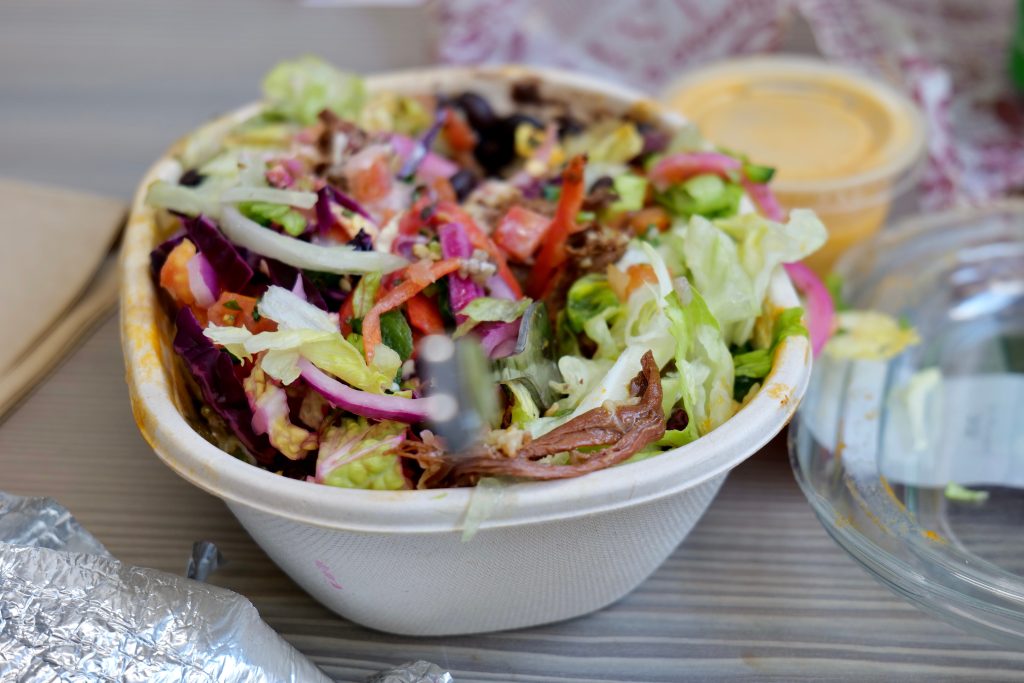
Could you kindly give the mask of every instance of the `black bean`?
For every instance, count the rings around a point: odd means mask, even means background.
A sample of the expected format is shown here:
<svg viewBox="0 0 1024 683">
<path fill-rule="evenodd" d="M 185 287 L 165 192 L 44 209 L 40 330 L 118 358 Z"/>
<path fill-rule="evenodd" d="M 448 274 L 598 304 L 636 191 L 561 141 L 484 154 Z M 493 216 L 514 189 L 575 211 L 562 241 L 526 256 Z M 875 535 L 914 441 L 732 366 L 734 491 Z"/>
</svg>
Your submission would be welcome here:
<svg viewBox="0 0 1024 683">
<path fill-rule="evenodd" d="M 567 114 L 558 116 L 555 120 L 558 126 L 558 134 L 561 139 L 570 135 L 577 135 L 582 133 L 585 127 L 581 121 Z"/>
<path fill-rule="evenodd" d="M 514 140 L 509 136 L 503 134 L 500 126 L 496 126 L 481 138 L 474 149 L 474 158 L 489 175 L 498 175 L 502 169 L 512 161 L 515 155 Z"/>
<path fill-rule="evenodd" d="M 205 178 L 205 176 L 201 174 L 195 169 L 188 169 L 179 177 L 179 184 L 183 186 L 194 187 L 202 183 Z"/>
<path fill-rule="evenodd" d="M 471 91 L 467 91 L 455 97 L 452 103 L 460 109 L 465 114 L 467 121 L 472 128 L 478 132 L 486 130 L 495 124 L 497 118 L 489 102 L 480 95 Z"/>
<path fill-rule="evenodd" d="M 472 191 L 478 183 L 478 179 L 474 173 L 468 169 L 461 169 L 450 178 L 449 180 L 456 194 L 459 201 L 463 201 Z"/>
<path fill-rule="evenodd" d="M 543 101 L 540 90 L 540 85 L 537 79 L 524 79 L 513 84 L 511 88 L 511 97 L 514 102 L 521 104 L 541 104 Z"/>
</svg>

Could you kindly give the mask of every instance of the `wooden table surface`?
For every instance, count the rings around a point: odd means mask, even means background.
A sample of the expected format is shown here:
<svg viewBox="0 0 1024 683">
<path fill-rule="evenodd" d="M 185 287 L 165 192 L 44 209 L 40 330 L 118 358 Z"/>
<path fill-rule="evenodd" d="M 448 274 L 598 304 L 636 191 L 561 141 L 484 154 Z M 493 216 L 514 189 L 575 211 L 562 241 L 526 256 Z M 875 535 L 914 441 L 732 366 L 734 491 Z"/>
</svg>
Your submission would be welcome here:
<svg viewBox="0 0 1024 683">
<path fill-rule="evenodd" d="M 780 439 L 736 470 L 700 524 L 660 570 L 624 600 L 593 615 L 539 628 L 470 637 L 419 639 L 378 634 L 349 623 L 317 605 L 283 574 L 249 538 L 222 503 L 180 480 L 159 462 L 138 435 L 128 407 L 115 318 L 111 316 L 0 428 L 0 490 L 26 495 L 48 495 L 62 501 L 120 560 L 182 574 L 193 540 L 216 541 L 229 562 L 211 580 L 250 597 L 269 624 L 339 681 L 359 681 L 372 672 L 409 659 L 424 658 L 451 669 L 457 681 L 672 681 L 717 679 L 798 680 L 1022 680 L 1024 655 L 998 648 L 923 614 L 879 586 L 826 536 L 793 481 Z M 145 167 L 167 143 L 213 113 L 254 97 L 260 72 L 281 57 L 312 50 L 364 70 L 427 62 L 429 51 L 421 10 L 335 10 L 301 8 L 295 2 L 131 3 L 6 0 L 0 14 L 0 174 L 128 196 Z"/>
</svg>

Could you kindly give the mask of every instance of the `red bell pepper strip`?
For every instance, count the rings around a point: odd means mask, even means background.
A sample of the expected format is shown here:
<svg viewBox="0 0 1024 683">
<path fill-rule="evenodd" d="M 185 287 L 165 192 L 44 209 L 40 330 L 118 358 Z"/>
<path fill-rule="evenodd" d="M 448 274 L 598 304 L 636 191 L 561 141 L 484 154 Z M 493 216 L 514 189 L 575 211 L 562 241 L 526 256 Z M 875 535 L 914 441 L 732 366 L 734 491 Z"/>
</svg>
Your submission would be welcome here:
<svg viewBox="0 0 1024 683">
<path fill-rule="evenodd" d="M 569 235 L 576 230 L 576 217 L 581 208 L 585 193 L 584 170 L 586 159 L 584 155 L 579 155 L 570 160 L 563 174 L 561 195 L 554 215 L 543 237 L 543 245 L 531 272 L 527 289 L 534 299 L 542 298 L 547 291 L 556 271 L 566 259 L 566 244 Z"/>
<path fill-rule="evenodd" d="M 406 305 L 406 312 L 411 326 L 424 334 L 440 334 L 444 332 L 444 323 L 437 305 L 429 298 L 420 292 L 409 299 Z"/>
</svg>

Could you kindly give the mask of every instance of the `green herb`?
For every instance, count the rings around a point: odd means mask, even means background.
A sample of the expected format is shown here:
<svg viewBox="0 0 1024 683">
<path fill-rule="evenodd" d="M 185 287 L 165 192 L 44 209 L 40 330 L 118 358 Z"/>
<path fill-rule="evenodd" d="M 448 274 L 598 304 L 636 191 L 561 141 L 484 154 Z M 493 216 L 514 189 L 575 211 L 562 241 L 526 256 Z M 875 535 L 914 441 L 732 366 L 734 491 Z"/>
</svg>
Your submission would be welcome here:
<svg viewBox="0 0 1024 683">
<path fill-rule="evenodd" d="M 798 306 L 784 310 L 777 315 L 773 325 L 772 342 L 770 347 L 751 350 L 748 344 L 732 350 L 735 372 L 734 395 L 735 400 L 742 400 L 747 394 L 752 386 L 768 375 L 771 371 L 776 348 L 783 339 L 792 336 L 808 336 L 808 332 L 802 321 L 803 309 Z"/>
<path fill-rule="evenodd" d="M 591 211 L 579 211 L 576 216 L 576 222 L 580 224 L 588 223 L 592 222 L 596 220 L 596 213 Z"/>
<path fill-rule="evenodd" d="M 237 311 L 241 311 L 242 309 L 239 303 L 234 299 L 232 299 L 227 301 L 223 304 L 224 308 Z"/>
<path fill-rule="evenodd" d="M 337 274 L 319 271 L 308 270 L 304 270 L 303 273 L 310 282 L 319 288 L 326 289 L 336 289 L 340 287 L 341 281 L 341 276 Z"/>
<path fill-rule="evenodd" d="M 455 314 L 451 307 L 448 283 L 448 278 L 443 278 L 435 282 L 438 307 L 440 313 L 447 327 L 455 325 Z"/>
<path fill-rule="evenodd" d="M 413 350 L 412 332 L 404 315 L 398 310 L 392 310 L 383 314 L 380 318 L 381 341 L 397 353 L 403 362 L 412 356 Z"/>
</svg>

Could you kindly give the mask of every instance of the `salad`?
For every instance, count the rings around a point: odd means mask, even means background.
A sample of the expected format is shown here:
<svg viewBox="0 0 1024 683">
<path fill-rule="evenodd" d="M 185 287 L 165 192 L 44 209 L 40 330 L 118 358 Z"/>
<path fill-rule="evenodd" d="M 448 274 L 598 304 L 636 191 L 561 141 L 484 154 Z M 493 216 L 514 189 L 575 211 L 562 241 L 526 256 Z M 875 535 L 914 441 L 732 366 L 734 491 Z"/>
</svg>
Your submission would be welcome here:
<svg viewBox="0 0 1024 683">
<path fill-rule="evenodd" d="M 488 476 L 536 480 L 566 478 L 650 457 L 698 439 L 720 426 L 758 391 L 782 339 L 808 333 L 802 308 L 778 310 L 765 299 L 773 272 L 784 263 L 806 296 L 811 343 L 819 351 L 832 330 L 828 289 L 798 261 L 825 243 L 826 229 L 811 211 L 795 209 L 785 216 L 767 188 L 773 170 L 707 144 L 691 129 L 672 131 L 639 117 L 604 115 L 580 119 L 568 104 L 539 99 L 537 85 L 525 81 L 511 88 L 512 111 L 500 111 L 476 91 L 411 95 L 385 92 L 368 95 L 361 79 L 309 57 L 275 66 L 263 83 L 265 103 L 258 113 L 225 133 L 199 132 L 181 146 L 179 179 L 154 181 L 146 194 L 165 236 L 151 254 L 153 276 L 174 326 L 173 346 L 197 404 L 201 432 L 226 451 L 276 473 L 329 486 L 389 490 L 473 485 Z M 488 359 L 500 409 L 485 436 L 471 451 L 453 455 L 429 428 L 431 398 L 417 359 L 418 341 L 429 334 L 476 339 Z"/>
</svg>

